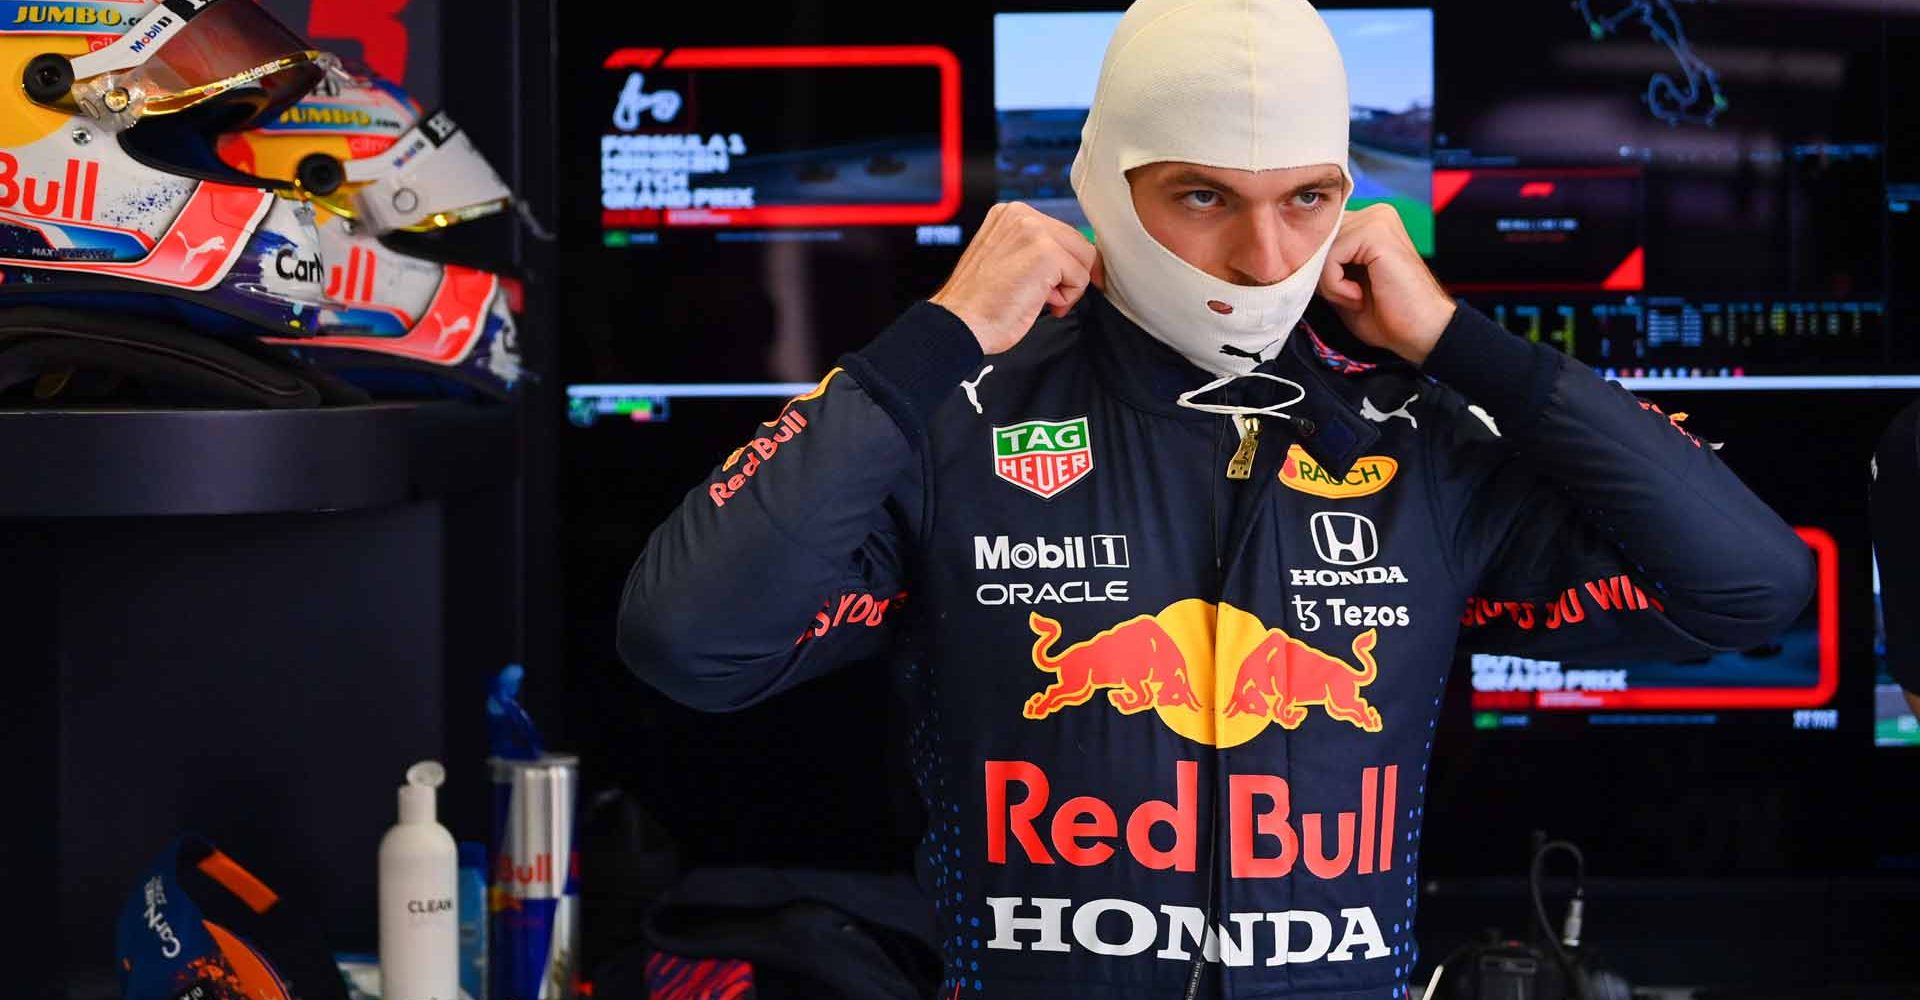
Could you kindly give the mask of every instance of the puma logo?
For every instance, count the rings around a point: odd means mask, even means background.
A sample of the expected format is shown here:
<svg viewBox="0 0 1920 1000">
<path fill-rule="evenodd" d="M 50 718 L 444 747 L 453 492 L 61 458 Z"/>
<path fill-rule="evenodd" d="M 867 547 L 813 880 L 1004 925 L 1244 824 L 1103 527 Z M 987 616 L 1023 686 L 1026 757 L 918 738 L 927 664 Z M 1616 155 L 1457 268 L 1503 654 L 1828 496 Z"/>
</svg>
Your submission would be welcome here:
<svg viewBox="0 0 1920 1000">
<path fill-rule="evenodd" d="M 451 324 L 447 324 L 438 314 L 434 314 L 432 318 L 439 327 L 435 343 L 436 349 L 442 346 L 448 338 L 460 335 L 472 329 L 472 319 L 467 316 L 461 316 Z"/>
<path fill-rule="evenodd" d="M 1241 358 L 1253 361 L 1257 365 L 1269 360 L 1263 356 L 1267 349 L 1273 347 L 1276 342 L 1264 346 L 1257 351 L 1248 351 L 1231 344 L 1221 344 L 1220 353 L 1227 356 Z"/>
<path fill-rule="evenodd" d="M 1419 398 L 1418 393 L 1411 397 L 1396 410 L 1383 412 L 1376 408 L 1369 398 L 1363 397 L 1362 416 L 1367 420 L 1380 423 L 1387 423 L 1391 418 L 1400 417 L 1406 419 L 1414 428 L 1418 427 L 1417 419 L 1411 414 L 1409 409 L 1412 402 Z"/>
<path fill-rule="evenodd" d="M 227 249 L 225 237 L 216 235 L 198 246 L 194 245 L 187 237 L 183 231 L 176 231 L 175 234 L 186 248 L 186 252 L 179 269 L 181 274 L 190 274 L 196 258 L 202 255 Z"/>
<path fill-rule="evenodd" d="M 1499 437 L 1501 434 L 1493 417 L 1477 404 L 1473 404 L 1468 407 L 1469 412 L 1480 420 L 1494 436 Z"/>
<path fill-rule="evenodd" d="M 988 373 L 994 370 L 994 365 L 986 365 L 971 382 L 963 380 L 960 384 L 968 399 L 977 414 L 984 414 L 983 408 L 978 399 L 977 392 L 980 383 Z"/>
</svg>

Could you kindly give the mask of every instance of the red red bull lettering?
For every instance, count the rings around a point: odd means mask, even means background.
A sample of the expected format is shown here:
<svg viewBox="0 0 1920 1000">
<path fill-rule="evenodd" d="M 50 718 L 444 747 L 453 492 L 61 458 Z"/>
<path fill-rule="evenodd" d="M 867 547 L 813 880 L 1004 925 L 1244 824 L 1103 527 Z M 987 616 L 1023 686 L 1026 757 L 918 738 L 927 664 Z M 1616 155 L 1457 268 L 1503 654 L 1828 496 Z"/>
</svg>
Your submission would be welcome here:
<svg viewBox="0 0 1920 1000">
<path fill-rule="evenodd" d="M 94 220 L 99 170 L 99 162 L 90 160 L 68 159 L 61 180 L 30 176 L 22 177 L 20 160 L 10 153 L 0 152 L 0 212 L 19 211 L 30 217 L 85 222 Z"/>
<path fill-rule="evenodd" d="M 1034 865 L 1100 866 L 1122 855 L 1149 871 L 1195 872 L 1198 836 L 1198 764 L 1194 761 L 1176 761 L 1174 801 L 1151 799 L 1135 806 L 1121 823 L 1120 810 L 1098 796 L 1081 795 L 1065 800 L 1048 816 L 1053 784 L 1042 767 L 1027 761 L 986 761 L 987 862 L 1006 866 L 1015 855 Z M 1282 776 L 1234 773 L 1228 780 L 1229 869 L 1233 878 L 1286 878 L 1303 866 L 1307 875 L 1324 880 L 1389 873 L 1392 869 L 1398 782 L 1398 765 L 1361 769 L 1356 808 L 1333 813 L 1330 834 L 1327 814 L 1307 811 L 1294 820 L 1290 785 Z M 1154 831 L 1162 825 L 1173 831 L 1171 847 L 1155 847 Z"/>
<path fill-rule="evenodd" d="M 377 270 L 378 255 L 374 252 L 359 246 L 352 246 L 349 251 L 346 267 L 335 265 L 329 269 L 326 296 L 342 301 L 365 303 L 374 302 L 373 288 Z"/>
<path fill-rule="evenodd" d="M 754 438 L 747 446 L 733 452 L 722 466 L 722 472 L 731 471 L 745 455 L 745 461 L 738 472 L 709 485 L 708 494 L 716 507 L 723 507 L 759 470 L 762 464 L 771 459 L 778 453 L 780 446 L 804 431 L 808 420 L 797 410 L 789 410 L 771 424 L 776 428 L 770 436 Z"/>
</svg>

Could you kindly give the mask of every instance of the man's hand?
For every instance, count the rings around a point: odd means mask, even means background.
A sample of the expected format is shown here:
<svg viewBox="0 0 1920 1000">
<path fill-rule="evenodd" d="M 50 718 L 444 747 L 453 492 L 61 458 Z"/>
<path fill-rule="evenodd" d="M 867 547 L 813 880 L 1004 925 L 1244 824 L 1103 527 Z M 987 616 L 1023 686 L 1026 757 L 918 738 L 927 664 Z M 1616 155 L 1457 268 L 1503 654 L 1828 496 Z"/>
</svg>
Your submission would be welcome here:
<svg viewBox="0 0 1920 1000">
<path fill-rule="evenodd" d="M 1396 211 L 1388 204 L 1377 204 L 1344 214 L 1342 227 L 1326 260 L 1318 290 L 1352 332 L 1365 344 L 1389 350 L 1416 365 L 1423 364 L 1457 308 L 1421 258 Z"/>
<path fill-rule="evenodd" d="M 993 205 L 944 286 L 929 299 L 964 320 L 988 355 L 1007 351 L 1026 335 L 1043 308 L 1062 317 L 1082 296 L 1089 283 L 1097 285 L 1103 281 L 1098 255 L 1092 244 L 1074 228 L 1018 201 Z"/>
</svg>

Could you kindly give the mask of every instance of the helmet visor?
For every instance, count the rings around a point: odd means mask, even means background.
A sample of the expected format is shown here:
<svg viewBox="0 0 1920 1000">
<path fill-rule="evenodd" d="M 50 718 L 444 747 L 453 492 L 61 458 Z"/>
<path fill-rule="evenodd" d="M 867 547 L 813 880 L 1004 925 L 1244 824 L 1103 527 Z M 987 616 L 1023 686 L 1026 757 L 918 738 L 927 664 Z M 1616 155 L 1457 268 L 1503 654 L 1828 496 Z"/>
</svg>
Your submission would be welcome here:
<svg viewBox="0 0 1920 1000">
<path fill-rule="evenodd" d="M 71 60 L 75 79 L 70 98 L 87 116 L 125 128 L 144 116 L 178 112 L 217 98 L 241 104 L 250 110 L 230 120 L 229 128 L 239 130 L 262 124 L 306 95 L 319 83 L 331 58 L 316 51 L 251 0 L 166 0 L 151 7 L 116 43 Z"/>
</svg>

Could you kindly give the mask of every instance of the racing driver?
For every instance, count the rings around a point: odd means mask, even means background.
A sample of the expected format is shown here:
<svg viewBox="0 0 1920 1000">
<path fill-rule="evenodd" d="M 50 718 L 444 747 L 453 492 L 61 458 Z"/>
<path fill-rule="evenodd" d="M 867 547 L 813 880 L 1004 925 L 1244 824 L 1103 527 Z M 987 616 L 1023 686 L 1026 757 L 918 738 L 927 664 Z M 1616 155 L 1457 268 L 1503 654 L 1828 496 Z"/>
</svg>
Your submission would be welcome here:
<svg viewBox="0 0 1920 1000">
<path fill-rule="evenodd" d="M 1787 626 L 1811 596 L 1810 550 L 1686 428 L 1560 352 L 1515 336 L 1442 291 L 1390 207 L 1351 211 L 1346 70 L 1327 27 L 1306 0 L 1139 0 L 1111 38 L 1070 179 L 1098 242 L 1020 202 L 994 206 L 945 284 L 774 416 L 688 495 L 639 555 L 622 596 L 618 644 L 632 670 L 674 699 L 703 710 L 735 710 L 857 659 L 892 656 L 913 707 L 911 762 L 929 816 L 916 871 L 945 934 L 943 997 L 1304 998 L 1401 997 L 1415 962 L 1413 914 L 1427 763 L 1444 683 L 1456 648 L 1562 660 L 1681 657 L 1754 646 Z M 1325 300 L 1324 338 L 1302 320 L 1315 295 Z"/>
</svg>

